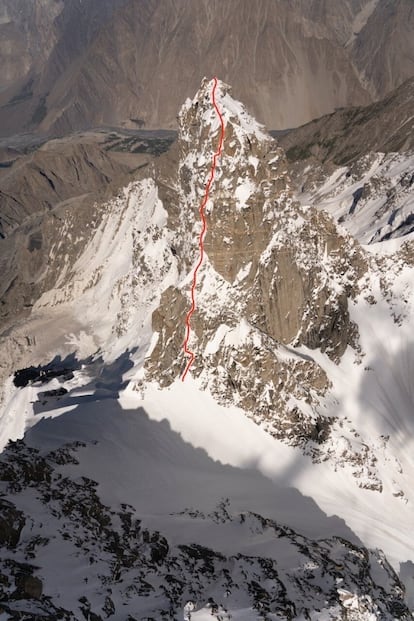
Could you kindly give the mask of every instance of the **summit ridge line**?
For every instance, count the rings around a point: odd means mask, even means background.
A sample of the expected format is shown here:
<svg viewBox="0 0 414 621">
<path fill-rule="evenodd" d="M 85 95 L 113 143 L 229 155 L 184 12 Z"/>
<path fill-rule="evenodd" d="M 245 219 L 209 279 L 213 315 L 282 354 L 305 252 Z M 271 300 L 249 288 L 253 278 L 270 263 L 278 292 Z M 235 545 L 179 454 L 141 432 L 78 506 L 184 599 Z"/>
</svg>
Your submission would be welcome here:
<svg viewBox="0 0 414 621">
<path fill-rule="evenodd" d="M 205 209 L 209 196 L 210 190 L 214 180 L 217 160 L 221 154 L 223 146 L 225 129 L 223 117 L 218 107 L 215 96 L 217 86 L 218 82 L 217 77 L 213 77 L 213 87 L 211 93 L 212 104 L 220 121 L 220 134 L 218 146 L 216 151 L 213 155 L 210 173 L 206 186 L 204 195 L 199 210 L 202 226 L 199 237 L 199 246 L 200 252 L 198 261 L 194 269 L 191 290 L 191 305 L 185 320 L 185 337 L 183 345 L 183 349 L 186 356 L 190 356 L 181 377 L 182 381 L 184 381 L 195 359 L 195 354 L 189 347 L 189 341 L 191 334 L 191 318 L 196 309 L 196 304 L 195 295 L 197 284 L 197 276 L 204 259 L 204 240 L 207 230 L 207 223 L 205 215 Z"/>
</svg>

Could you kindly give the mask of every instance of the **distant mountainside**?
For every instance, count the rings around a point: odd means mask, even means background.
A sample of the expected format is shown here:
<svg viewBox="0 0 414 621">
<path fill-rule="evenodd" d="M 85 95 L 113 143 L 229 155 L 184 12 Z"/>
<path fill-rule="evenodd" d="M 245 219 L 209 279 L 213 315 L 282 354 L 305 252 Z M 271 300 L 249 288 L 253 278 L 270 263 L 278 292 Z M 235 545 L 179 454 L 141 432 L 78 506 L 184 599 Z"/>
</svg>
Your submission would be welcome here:
<svg viewBox="0 0 414 621">
<path fill-rule="evenodd" d="M 376 103 L 366 106 L 344 108 L 315 120 L 278 137 L 280 143 L 286 151 L 288 159 L 292 161 L 311 159 L 318 162 L 332 162 L 336 164 L 349 164 L 369 151 L 394 152 L 408 151 L 414 148 L 413 118 L 414 79 L 409 79 L 404 84 Z"/>
<path fill-rule="evenodd" d="M 0 61 L 2 65 L 0 88 L 0 135 L 32 130 L 62 134 L 72 130 L 104 124 L 144 124 L 148 127 L 176 127 L 176 112 L 184 98 L 193 94 L 204 76 L 216 75 L 233 84 L 235 93 L 247 103 L 257 118 L 271 128 L 295 127 L 342 106 L 366 104 L 381 97 L 414 74 L 414 12 L 411 0 L 225 0 L 82 0 L 44 0 L 32 4 L 22 0 L 2 0 L 0 7 Z"/>
<path fill-rule="evenodd" d="M 147 166 L 150 160 L 169 146 L 176 136 L 174 131 L 121 130 L 102 129 L 98 131 L 71 134 L 62 138 L 48 140 L 34 136 L 21 136 L 0 141 L 0 239 L 9 236 L 12 231 L 35 216 L 54 209 L 66 201 L 88 197 L 94 200 L 102 196 L 110 189 L 118 188 L 129 180 L 128 173 L 135 174 L 138 168 Z"/>
<path fill-rule="evenodd" d="M 413 120 L 414 79 L 410 79 L 382 100 L 364 107 L 352 107 L 339 110 L 280 136 L 279 141 L 287 153 L 290 171 L 298 196 L 303 204 L 310 204 L 327 211 L 358 240 L 366 244 L 406 235 L 414 231 L 414 143 Z"/>
</svg>

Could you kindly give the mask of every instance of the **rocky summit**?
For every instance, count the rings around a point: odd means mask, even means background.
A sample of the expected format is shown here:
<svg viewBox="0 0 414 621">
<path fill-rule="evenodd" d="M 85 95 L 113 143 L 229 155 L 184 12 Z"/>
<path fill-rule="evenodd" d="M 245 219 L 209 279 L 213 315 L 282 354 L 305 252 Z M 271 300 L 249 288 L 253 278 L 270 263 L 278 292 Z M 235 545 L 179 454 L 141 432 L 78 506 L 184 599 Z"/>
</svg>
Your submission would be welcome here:
<svg viewBox="0 0 414 621">
<path fill-rule="evenodd" d="M 35 226 L 48 233 L 46 249 L 25 220 L 25 235 L 31 235 L 30 265 L 38 265 L 36 276 L 23 282 L 20 275 L 12 280 L 3 315 L 1 372 L 2 376 L 0 483 L 0 544 L 2 548 L 0 610 L 9 619 L 180 619 L 192 609 L 191 619 L 387 620 L 412 618 L 413 502 L 412 336 L 414 240 L 405 228 L 371 245 L 318 203 L 343 191 L 345 206 L 358 173 L 357 158 L 337 171 L 332 161 L 310 178 L 309 161 L 295 160 L 232 95 L 231 87 L 219 80 L 214 97 L 224 123 L 224 141 L 206 206 L 205 257 L 198 275 L 189 344 L 196 358 L 184 382 L 181 377 L 186 361 L 183 345 L 194 267 L 199 258 L 200 208 L 220 134 L 220 120 L 212 102 L 213 80 L 205 78 L 193 99 L 187 99 L 178 113 L 178 136 L 170 148 L 135 170 L 133 181 L 83 209 L 68 204 Z M 12 273 L 14 245 L 6 239 L 10 249 L 4 273 Z M 19 295 L 25 298 L 25 312 L 12 317 Z M 109 185 L 116 165 L 104 157 Z M 17 221 L 9 239 L 22 233 Z M 389 186 L 375 186 L 381 197 Z"/>
<path fill-rule="evenodd" d="M 377 460 L 364 440 L 348 421 L 338 417 L 335 407 L 325 405 L 332 385 L 325 366 L 312 354 L 314 350 L 325 354 L 325 359 L 339 364 L 345 352 L 352 353 L 358 367 L 364 357 L 358 323 L 353 317 L 360 299 L 376 303 L 369 283 L 383 275 L 375 261 L 351 236 L 340 230 L 325 212 L 302 205 L 295 197 L 284 152 L 230 95 L 228 86 L 221 84 L 218 97 L 226 125 L 226 138 L 217 176 L 207 209 L 206 259 L 203 265 L 197 297 L 198 312 L 195 317 L 192 345 L 197 353 L 192 373 L 202 387 L 208 389 L 224 404 L 236 403 L 277 438 L 302 448 L 315 459 L 328 459 L 353 470 L 361 485 L 382 488 L 375 464 Z M 164 178 L 161 165 L 160 185 L 177 188 L 166 197 L 173 237 L 180 239 L 175 245 L 174 265 L 183 278 L 162 293 L 159 306 L 152 315 L 152 326 L 158 336 L 145 366 L 149 377 L 166 387 L 177 379 L 183 366 L 182 337 L 185 314 L 190 305 L 187 269 L 196 253 L 199 225 L 197 213 L 214 147 L 218 140 L 218 119 L 211 111 L 210 95 L 211 83 L 206 82 L 193 101 L 186 104 L 180 114 L 181 127 L 176 148 L 179 154 L 178 172 L 170 179 Z"/>
</svg>

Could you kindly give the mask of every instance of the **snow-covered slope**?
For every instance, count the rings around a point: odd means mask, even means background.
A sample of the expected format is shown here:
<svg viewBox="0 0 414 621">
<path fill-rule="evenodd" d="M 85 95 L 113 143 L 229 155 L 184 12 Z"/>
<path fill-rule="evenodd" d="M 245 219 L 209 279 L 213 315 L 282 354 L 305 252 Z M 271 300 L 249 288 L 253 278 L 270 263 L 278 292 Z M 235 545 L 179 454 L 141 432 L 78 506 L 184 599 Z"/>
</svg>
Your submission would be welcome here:
<svg viewBox="0 0 414 621">
<path fill-rule="evenodd" d="M 283 151 L 232 96 L 229 87 L 219 82 L 216 99 L 225 121 L 225 142 L 207 207 L 206 257 L 201 269 L 190 344 L 197 356 L 190 375 L 182 383 L 184 321 L 190 302 L 192 270 L 198 258 L 199 207 L 218 137 L 219 123 L 211 103 L 212 81 L 205 80 L 195 98 L 181 109 L 179 141 L 154 166 L 149 177 L 125 188 L 118 198 L 107 203 L 80 256 L 62 259 L 58 241 L 50 258 L 50 271 L 58 255 L 60 268 L 53 285 L 36 303 L 28 322 L 16 328 L 19 338 L 28 338 L 29 348 L 15 359 L 14 368 L 34 366 L 8 379 L 4 388 L 1 422 L 2 443 L 26 436 L 24 442 L 8 446 L 1 462 L 6 521 L 11 534 L 2 544 L 10 549 L 2 570 L 7 585 L 3 601 L 26 601 L 28 587 L 18 586 L 21 573 L 40 577 L 46 595 L 71 618 L 172 618 L 176 618 L 188 598 L 198 603 L 193 618 L 205 618 L 209 596 L 238 619 L 410 619 L 396 575 L 400 562 L 414 561 L 412 480 L 414 469 L 412 354 L 414 236 L 363 247 L 322 210 L 301 204 L 295 195 Z M 67 574 L 67 588 L 62 590 L 58 572 Z M 72 225 L 66 224 L 65 235 L 73 235 Z M 38 605 L 52 605 L 41 596 Z M 32 569 L 21 568 L 33 558 Z"/>
<path fill-rule="evenodd" d="M 360 158 L 350 166 L 338 167 L 321 181 L 316 178 L 308 183 L 306 178 L 315 176 L 315 170 L 309 166 L 301 177 L 301 184 L 305 191 L 298 195 L 303 205 L 311 204 L 320 209 L 328 211 L 347 231 L 361 242 L 367 244 L 404 236 L 414 230 L 414 153 L 376 153 L 372 152 Z"/>
<path fill-rule="evenodd" d="M 122 399 L 123 409 L 115 399 L 102 399 L 96 393 L 91 401 L 79 399 L 74 411 L 39 423 L 26 436 L 25 441 L 9 446 L 2 458 L 2 478 L 3 542 L 2 587 L 3 609 L 13 617 L 18 611 L 43 614 L 42 618 L 93 619 L 161 619 L 180 618 L 185 600 L 196 601 L 196 619 L 212 613 L 209 599 L 215 602 L 220 619 L 339 619 L 351 604 L 358 619 L 408 618 L 401 585 L 382 553 L 366 549 L 340 518 L 325 516 L 315 503 L 281 481 L 272 483 L 247 463 L 241 468 L 214 461 L 194 443 L 187 443 L 164 418 L 165 400 L 154 397 L 143 402 L 150 415 L 130 396 Z M 269 454 L 271 439 L 239 413 L 222 408 L 210 400 L 210 424 L 224 419 L 209 440 L 218 454 L 228 451 L 231 462 L 250 458 L 261 449 Z M 194 405 L 202 406 L 203 416 L 197 416 L 199 437 L 205 439 L 207 404 L 191 385 L 185 396 L 194 395 Z M 179 418 L 184 396 L 176 392 L 168 399 L 168 415 Z M 230 434 L 246 441 L 239 449 L 229 442 Z M 284 462 L 295 459 L 287 449 Z M 221 444 L 210 441 L 222 437 Z"/>
</svg>

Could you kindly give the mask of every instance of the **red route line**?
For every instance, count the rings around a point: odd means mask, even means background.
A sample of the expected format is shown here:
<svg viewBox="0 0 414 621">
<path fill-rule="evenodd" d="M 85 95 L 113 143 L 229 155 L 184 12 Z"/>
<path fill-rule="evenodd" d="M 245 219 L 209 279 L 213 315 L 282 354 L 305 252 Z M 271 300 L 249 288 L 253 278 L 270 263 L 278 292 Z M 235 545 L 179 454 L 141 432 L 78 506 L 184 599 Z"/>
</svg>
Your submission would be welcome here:
<svg viewBox="0 0 414 621">
<path fill-rule="evenodd" d="M 219 142 L 217 150 L 214 154 L 212 160 L 212 164 L 209 177 L 202 202 L 199 209 L 199 213 L 202 221 L 202 228 L 199 237 L 199 244 L 200 254 L 199 259 L 194 269 L 191 290 L 191 306 L 186 316 L 185 324 L 186 330 L 183 348 L 185 354 L 190 356 L 181 378 L 183 382 L 195 359 L 195 353 L 189 349 L 188 344 L 191 332 L 191 318 L 196 309 L 195 294 L 197 283 L 197 277 L 198 271 L 202 264 L 204 257 L 204 240 L 207 229 L 207 224 L 204 211 L 209 197 L 209 193 L 214 179 L 217 161 L 217 159 L 221 154 L 223 145 L 225 128 L 222 115 L 216 103 L 215 97 L 215 93 L 217 85 L 217 78 L 213 77 L 214 82 L 212 90 L 212 104 L 219 118 L 221 127 Z"/>
</svg>

